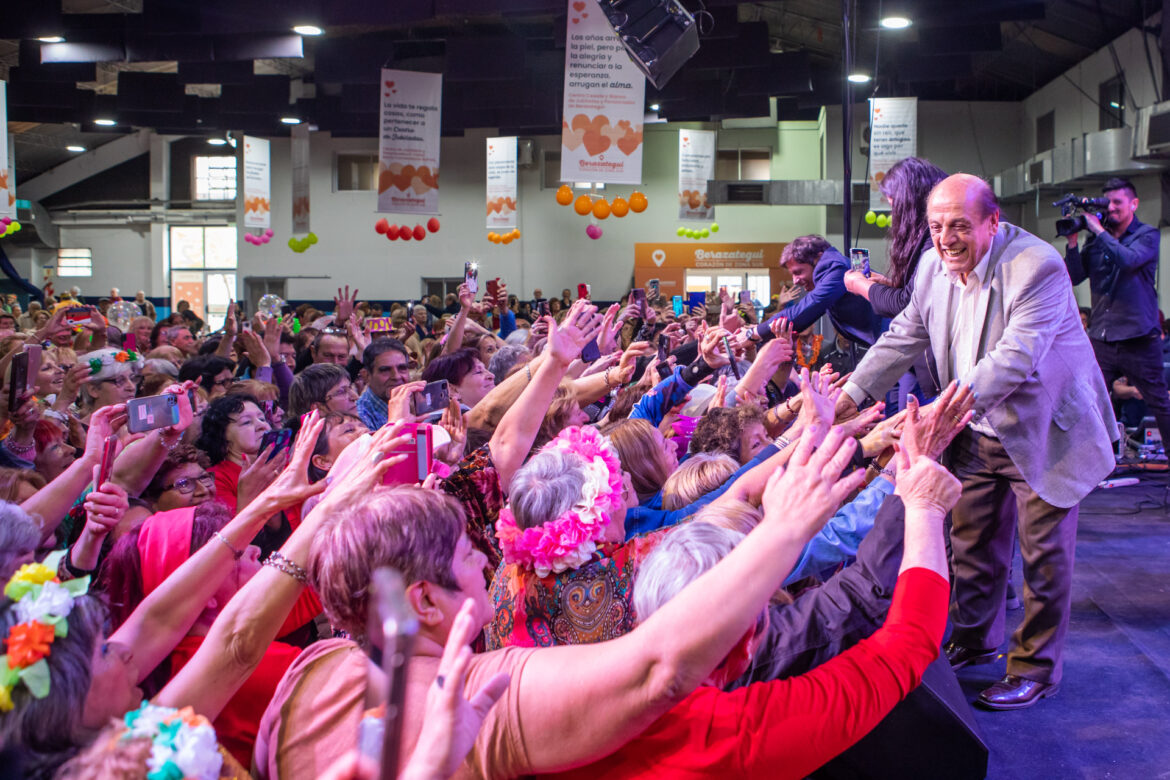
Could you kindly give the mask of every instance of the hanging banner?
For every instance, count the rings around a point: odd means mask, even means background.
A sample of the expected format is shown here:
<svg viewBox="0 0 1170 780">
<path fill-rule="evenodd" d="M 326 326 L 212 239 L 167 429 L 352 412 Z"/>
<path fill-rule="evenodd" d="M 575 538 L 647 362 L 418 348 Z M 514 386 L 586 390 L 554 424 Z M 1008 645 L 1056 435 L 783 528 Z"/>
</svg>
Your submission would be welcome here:
<svg viewBox="0 0 1170 780">
<path fill-rule="evenodd" d="M 516 227 L 517 169 L 517 137 L 486 138 L 486 228 L 509 227 Z"/>
<path fill-rule="evenodd" d="M 7 217 L 16 220 L 15 169 L 11 163 L 9 142 L 6 101 L 6 81 L 0 81 L 0 218 Z"/>
<path fill-rule="evenodd" d="M 293 233 L 306 234 L 310 231 L 310 192 L 309 187 L 310 153 L 309 129 L 307 124 L 303 123 L 293 127 L 291 131 L 292 202 Z"/>
<path fill-rule="evenodd" d="M 917 156 L 917 98 L 871 98 L 870 147 L 870 210 L 890 211 L 889 201 L 880 193 L 880 185 L 890 167 L 906 157 Z"/>
<path fill-rule="evenodd" d="M 562 135 L 561 180 L 568 182 L 582 181 L 622 184 L 641 184 L 642 166 L 645 77 L 632 62 L 595 0 L 569 0 L 567 26 Z"/>
<path fill-rule="evenodd" d="M 679 160 L 678 164 L 679 190 L 679 218 L 683 220 L 693 220 L 710 221 L 714 216 L 714 208 L 708 201 L 707 186 L 708 180 L 714 178 L 715 145 L 716 133 L 712 131 L 679 129 Z"/>
<path fill-rule="evenodd" d="M 270 159 L 270 144 L 268 140 L 249 136 L 243 136 L 243 173 L 245 205 L 244 228 L 269 228 L 271 224 Z"/>
<path fill-rule="evenodd" d="M 438 214 L 438 191 L 442 74 L 382 69 L 381 94 L 378 193 L 377 211 L 385 213 Z"/>
</svg>

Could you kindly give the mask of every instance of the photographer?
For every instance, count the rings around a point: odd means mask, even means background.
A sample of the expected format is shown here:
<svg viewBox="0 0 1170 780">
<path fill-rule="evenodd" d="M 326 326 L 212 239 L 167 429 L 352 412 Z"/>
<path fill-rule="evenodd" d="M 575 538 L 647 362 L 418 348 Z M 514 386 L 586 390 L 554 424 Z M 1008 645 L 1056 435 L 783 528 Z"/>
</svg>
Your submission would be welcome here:
<svg viewBox="0 0 1170 780">
<path fill-rule="evenodd" d="M 1123 374 L 1141 394 L 1155 418 L 1165 446 L 1170 447 L 1170 398 L 1163 372 L 1157 296 L 1155 284 L 1159 252 L 1159 234 L 1157 229 L 1138 220 L 1136 214 L 1139 203 L 1133 184 L 1125 179 L 1113 178 L 1104 183 L 1103 192 L 1109 202 L 1103 226 L 1097 215 L 1087 211 L 1083 216 L 1085 225 L 1092 233 L 1082 252 L 1077 243 L 1077 232 L 1069 235 L 1065 260 L 1074 286 L 1089 278 L 1092 297 L 1089 336 L 1108 387 Z"/>
</svg>

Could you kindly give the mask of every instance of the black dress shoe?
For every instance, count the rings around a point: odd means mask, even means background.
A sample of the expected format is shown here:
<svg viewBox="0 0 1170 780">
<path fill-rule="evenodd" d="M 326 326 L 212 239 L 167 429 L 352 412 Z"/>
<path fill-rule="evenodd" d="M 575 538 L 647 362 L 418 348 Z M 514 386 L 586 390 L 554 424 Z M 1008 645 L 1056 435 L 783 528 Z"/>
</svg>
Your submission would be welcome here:
<svg viewBox="0 0 1170 780">
<path fill-rule="evenodd" d="M 995 710 L 1012 710 L 1030 707 L 1041 699 L 1057 694 L 1060 684 L 1048 684 L 1008 674 L 1000 681 L 982 691 L 976 702 L 984 708 Z"/>
<path fill-rule="evenodd" d="M 944 647 L 944 652 L 952 668 L 957 670 L 968 665 L 987 663 L 993 660 L 996 656 L 996 649 L 980 650 L 970 648 L 951 642 Z"/>
</svg>

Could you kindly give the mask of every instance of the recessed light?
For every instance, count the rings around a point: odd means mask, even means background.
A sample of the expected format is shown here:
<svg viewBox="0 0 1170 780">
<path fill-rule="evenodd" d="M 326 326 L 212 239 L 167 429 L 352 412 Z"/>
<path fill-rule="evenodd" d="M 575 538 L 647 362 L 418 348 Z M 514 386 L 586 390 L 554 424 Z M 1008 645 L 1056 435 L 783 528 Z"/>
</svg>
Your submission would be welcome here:
<svg viewBox="0 0 1170 780">
<path fill-rule="evenodd" d="M 117 125 L 116 120 L 107 118 L 99 118 L 94 120 L 94 124 L 101 126 L 113 126 Z"/>
<path fill-rule="evenodd" d="M 314 25 L 298 25 L 293 27 L 293 31 L 303 36 L 319 36 L 323 34 L 323 29 Z"/>
<path fill-rule="evenodd" d="M 65 147 L 67 151 L 78 153 L 84 152 L 86 151 L 86 147 L 79 145 L 69 145 Z"/>
<path fill-rule="evenodd" d="M 280 121 L 284 124 L 289 125 L 297 125 L 301 123 L 301 119 L 296 117 L 288 116 L 283 116 Z"/>
<path fill-rule="evenodd" d="M 65 42 L 65 38 L 61 36 L 45 36 L 41 37 L 38 37 L 37 40 L 43 43 L 61 43 Z"/>
<path fill-rule="evenodd" d="M 660 110 L 660 104 L 656 103 L 649 105 L 650 110 L 656 112 Z"/>
<path fill-rule="evenodd" d="M 889 16 L 881 18 L 880 23 L 883 28 L 896 30 L 910 27 L 912 23 L 909 18 L 901 16 Z"/>
<path fill-rule="evenodd" d="M 867 83 L 871 81 L 871 76 L 864 73 L 854 73 L 847 76 L 849 82 L 856 83 Z"/>
<path fill-rule="evenodd" d="M 215 146 L 222 146 L 227 144 L 227 141 L 225 139 L 217 137 L 212 137 L 207 140 L 207 144 Z"/>
</svg>

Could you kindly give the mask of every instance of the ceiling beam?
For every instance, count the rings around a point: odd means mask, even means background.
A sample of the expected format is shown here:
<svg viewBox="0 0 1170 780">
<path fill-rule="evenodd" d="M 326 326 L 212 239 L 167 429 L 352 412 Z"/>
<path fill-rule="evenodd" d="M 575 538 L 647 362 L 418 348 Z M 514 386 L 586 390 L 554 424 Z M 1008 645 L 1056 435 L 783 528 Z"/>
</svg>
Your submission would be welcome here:
<svg viewBox="0 0 1170 780">
<path fill-rule="evenodd" d="M 143 129 L 117 139 L 71 159 L 27 181 L 20 184 L 20 196 L 29 200 L 38 201 L 116 166 L 148 152 L 153 130 Z"/>
</svg>

